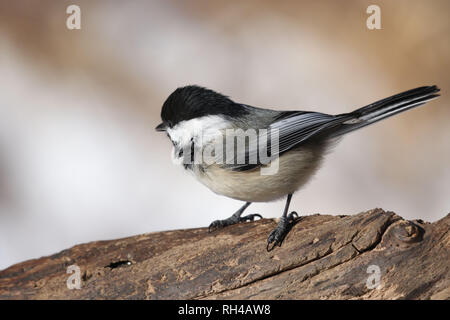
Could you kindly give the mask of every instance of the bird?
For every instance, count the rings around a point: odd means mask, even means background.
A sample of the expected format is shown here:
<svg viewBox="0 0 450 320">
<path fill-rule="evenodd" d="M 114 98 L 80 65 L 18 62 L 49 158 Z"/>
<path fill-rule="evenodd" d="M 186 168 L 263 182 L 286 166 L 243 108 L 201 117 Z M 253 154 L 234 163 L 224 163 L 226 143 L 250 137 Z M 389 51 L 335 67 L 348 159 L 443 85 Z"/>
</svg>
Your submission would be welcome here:
<svg viewBox="0 0 450 320">
<path fill-rule="evenodd" d="M 275 229 L 271 231 L 267 239 L 267 251 L 273 250 L 275 246 L 280 246 L 292 227 L 297 222 L 298 215 L 294 210 L 288 214 L 292 195 L 308 182 L 320 167 L 325 156 L 344 135 L 400 113 L 422 105 L 438 97 L 440 89 L 435 85 L 420 87 L 399 93 L 349 112 L 334 115 L 319 112 L 294 110 L 284 111 L 257 107 L 235 102 L 227 96 L 213 90 L 197 85 L 188 85 L 175 89 L 163 103 L 161 111 L 161 123 L 155 127 L 156 131 L 165 132 L 173 144 L 172 159 L 175 164 L 180 165 L 214 193 L 245 202 L 243 206 L 226 219 L 213 221 L 209 226 L 209 232 L 235 224 L 261 218 L 260 214 L 242 215 L 252 202 L 268 202 L 286 198 L 284 210 Z M 235 137 L 241 137 L 243 132 L 246 141 L 235 146 Z M 265 133 L 267 139 L 263 139 L 261 133 Z M 275 166 L 271 174 L 270 167 Z M 201 157 L 206 154 L 210 157 Z"/>
</svg>

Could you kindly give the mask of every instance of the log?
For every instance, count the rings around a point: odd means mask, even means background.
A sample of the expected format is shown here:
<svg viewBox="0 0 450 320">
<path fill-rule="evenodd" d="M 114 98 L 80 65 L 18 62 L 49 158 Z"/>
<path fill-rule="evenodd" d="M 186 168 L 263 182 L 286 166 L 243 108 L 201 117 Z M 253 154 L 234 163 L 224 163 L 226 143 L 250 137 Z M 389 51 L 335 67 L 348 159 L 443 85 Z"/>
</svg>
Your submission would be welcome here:
<svg viewBox="0 0 450 320">
<path fill-rule="evenodd" d="M 450 299 L 450 236 L 449 232 L 450 214 L 436 222 L 430 223 L 419 220 L 408 221 L 392 212 L 386 212 L 381 209 L 374 209 L 360 214 L 345 216 L 317 215 L 301 217 L 296 223 L 282 245 L 270 252 L 266 251 L 266 238 L 278 221 L 267 219 L 235 225 L 210 233 L 204 228 L 149 233 L 116 240 L 99 241 L 78 245 L 50 256 L 28 261 L 14 265 L 0 272 L 0 299 Z M 80 289 L 75 288 L 77 273 L 67 273 L 72 265 L 79 267 Z"/>
</svg>

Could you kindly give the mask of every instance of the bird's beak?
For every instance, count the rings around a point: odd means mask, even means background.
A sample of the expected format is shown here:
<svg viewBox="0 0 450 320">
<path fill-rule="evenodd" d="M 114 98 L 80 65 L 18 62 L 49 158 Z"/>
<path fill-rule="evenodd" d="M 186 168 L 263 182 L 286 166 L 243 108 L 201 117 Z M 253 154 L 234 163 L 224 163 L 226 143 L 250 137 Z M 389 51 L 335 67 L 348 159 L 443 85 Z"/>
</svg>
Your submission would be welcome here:
<svg viewBox="0 0 450 320">
<path fill-rule="evenodd" d="M 158 125 L 155 129 L 157 131 L 166 131 L 166 124 L 164 123 L 162 123 Z"/>
</svg>

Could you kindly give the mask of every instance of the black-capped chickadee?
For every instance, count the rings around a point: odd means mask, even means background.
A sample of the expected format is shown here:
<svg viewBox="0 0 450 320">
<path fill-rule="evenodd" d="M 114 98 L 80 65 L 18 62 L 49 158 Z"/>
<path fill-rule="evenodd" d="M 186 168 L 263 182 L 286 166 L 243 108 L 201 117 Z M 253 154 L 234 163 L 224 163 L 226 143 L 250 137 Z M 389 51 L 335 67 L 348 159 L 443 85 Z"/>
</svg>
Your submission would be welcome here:
<svg viewBox="0 0 450 320">
<path fill-rule="evenodd" d="M 199 181 L 218 194 L 247 202 L 229 218 L 212 222 L 208 230 L 224 227 L 240 222 L 254 220 L 260 214 L 254 214 L 242 217 L 244 210 L 253 202 L 267 202 L 287 196 L 285 208 L 277 227 L 270 233 L 267 243 L 267 251 L 281 244 L 297 217 L 296 211 L 288 214 L 289 204 L 293 193 L 307 183 L 320 166 L 323 157 L 334 143 L 343 135 L 399 113 L 421 105 L 438 97 L 439 88 L 435 86 L 426 86 L 406 91 L 373 103 L 349 113 L 333 115 L 316 112 L 298 111 L 279 111 L 259 108 L 235 102 L 220 93 L 198 86 L 187 86 L 176 89 L 164 102 L 161 113 L 162 123 L 156 127 L 156 131 L 165 131 L 173 144 L 173 159 L 196 177 Z M 258 133 L 255 143 L 245 142 L 242 149 L 231 143 L 225 138 L 231 134 L 235 135 L 237 130 L 246 134 L 259 131 L 266 133 L 272 139 L 266 138 L 264 144 Z M 270 162 L 262 162 L 261 150 L 268 155 Z M 197 162 L 197 155 L 211 154 L 210 159 L 200 158 Z M 265 173 L 261 171 L 270 169 L 272 166 L 276 169 Z M 222 157 L 226 154 L 226 160 Z"/>
</svg>

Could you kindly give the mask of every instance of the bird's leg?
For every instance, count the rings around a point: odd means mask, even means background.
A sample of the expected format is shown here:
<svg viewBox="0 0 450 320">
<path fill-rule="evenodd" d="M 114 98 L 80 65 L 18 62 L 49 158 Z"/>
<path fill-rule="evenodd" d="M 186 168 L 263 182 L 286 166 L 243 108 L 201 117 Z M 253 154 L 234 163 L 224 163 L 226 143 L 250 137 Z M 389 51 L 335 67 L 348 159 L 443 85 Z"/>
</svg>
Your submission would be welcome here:
<svg viewBox="0 0 450 320">
<path fill-rule="evenodd" d="M 258 214 L 252 214 L 242 217 L 241 216 L 242 214 L 245 210 L 251 203 L 252 202 L 246 202 L 243 206 L 230 217 L 226 219 L 213 221 L 208 228 L 209 232 L 221 228 L 241 222 L 249 221 L 253 221 L 256 217 L 258 217 L 262 219 L 262 216 Z"/>
<path fill-rule="evenodd" d="M 290 193 L 288 196 L 283 214 L 277 226 L 270 234 L 267 241 L 267 251 L 271 251 L 276 245 L 281 246 L 284 239 L 291 229 L 293 225 L 295 218 L 298 217 L 297 213 L 294 211 L 289 214 L 287 214 L 292 196 Z M 273 246 L 271 248 L 270 246 L 273 242 Z"/>
</svg>

